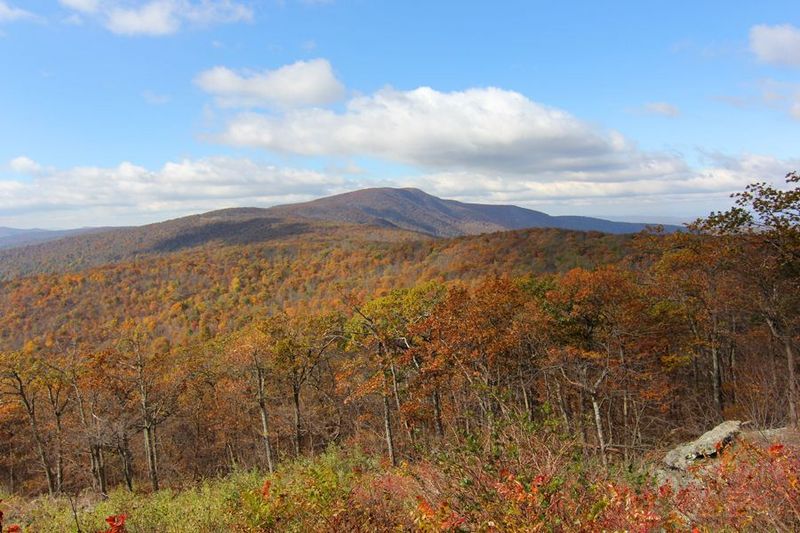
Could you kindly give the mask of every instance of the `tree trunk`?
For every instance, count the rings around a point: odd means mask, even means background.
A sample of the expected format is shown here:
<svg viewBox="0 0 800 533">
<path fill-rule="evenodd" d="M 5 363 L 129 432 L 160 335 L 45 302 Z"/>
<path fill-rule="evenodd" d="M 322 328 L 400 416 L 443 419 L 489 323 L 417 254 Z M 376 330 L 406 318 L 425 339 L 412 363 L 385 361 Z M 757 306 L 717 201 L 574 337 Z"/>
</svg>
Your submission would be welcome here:
<svg viewBox="0 0 800 533">
<path fill-rule="evenodd" d="M 301 438 L 300 415 L 300 388 L 299 384 L 293 384 L 292 387 L 293 396 L 294 422 L 294 448 L 295 456 L 299 456 L 301 452 Z"/>
<path fill-rule="evenodd" d="M 413 433 L 406 417 L 402 414 L 398 383 L 396 373 L 396 369 L 393 361 L 390 365 L 391 375 L 392 377 L 393 393 L 398 414 L 400 416 L 410 444 L 413 446 L 414 442 L 414 438 Z"/>
<path fill-rule="evenodd" d="M 397 463 L 394 445 L 393 434 L 391 424 L 390 406 L 388 394 L 388 379 L 386 369 L 384 369 L 383 374 L 382 403 L 383 401 L 383 413 L 385 437 L 390 462 L 392 466 L 396 466 Z"/>
<path fill-rule="evenodd" d="M 51 465 L 46 453 L 43 440 L 42 439 L 35 421 L 31 420 L 32 431 L 34 432 L 34 439 L 36 443 L 37 450 L 41 465 L 44 470 L 48 489 L 49 496 L 55 496 L 56 492 L 55 480 Z"/>
<path fill-rule="evenodd" d="M 146 460 L 151 488 L 154 492 L 159 490 L 159 483 L 155 451 L 155 445 L 152 425 L 150 421 L 146 421 L 144 426 L 143 433 Z"/>
<path fill-rule="evenodd" d="M 87 417 L 83 397 L 78 386 L 77 380 L 73 376 L 72 385 L 77 404 L 79 417 L 82 426 L 87 435 L 89 443 L 90 470 L 92 477 L 93 489 L 105 499 L 107 491 L 106 489 L 105 468 L 102 452 L 102 447 L 96 443 Z"/>
<path fill-rule="evenodd" d="M 569 419 L 568 410 L 562 394 L 562 391 L 560 382 L 556 378 L 555 382 L 556 392 L 557 401 L 560 409 L 567 433 L 571 433 L 571 425 Z"/>
<path fill-rule="evenodd" d="M 736 352 L 736 344 L 734 340 L 729 339 L 728 354 L 728 372 L 729 370 L 728 380 L 730 384 L 730 394 L 729 403 L 733 405 L 737 405 L 737 394 L 738 390 L 737 381 Z M 738 332 L 736 319 L 733 315 L 731 318 L 731 336 L 735 336 Z"/>
<path fill-rule="evenodd" d="M 103 451 L 99 445 L 94 444 L 90 446 L 91 467 L 95 488 L 99 494 L 105 498 L 107 494 L 107 489 L 105 467 Z"/>
<path fill-rule="evenodd" d="M 265 390 L 266 386 L 264 371 L 257 363 L 256 366 L 257 396 L 262 428 L 262 438 L 266 454 L 268 469 L 270 473 L 274 473 L 274 466 L 271 447 L 269 439 L 269 424 Z"/>
<path fill-rule="evenodd" d="M 787 362 L 789 386 L 789 423 L 791 427 L 798 428 L 797 395 L 797 388 L 794 352 L 790 338 L 787 335 L 783 340 Z"/>
<path fill-rule="evenodd" d="M 439 439 L 442 439 L 444 435 L 442 418 L 441 411 L 440 397 L 437 389 L 432 393 L 432 400 L 434 411 L 434 421 L 436 437 Z"/>
<path fill-rule="evenodd" d="M 774 337 L 782 343 L 784 349 L 787 362 L 788 380 L 788 420 L 790 427 L 798 428 L 798 421 L 797 400 L 798 402 L 794 349 L 793 349 L 791 336 L 786 334 L 782 334 L 773 320 L 767 315 L 766 321 Z"/>
<path fill-rule="evenodd" d="M 63 439 L 62 414 L 58 411 L 55 415 L 56 421 L 56 485 L 55 487 L 57 495 L 61 493 L 63 489 L 64 475 L 64 464 Z"/>
<path fill-rule="evenodd" d="M 233 446 L 229 440 L 225 446 L 228 458 L 229 466 L 229 472 L 234 472 L 237 468 L 237 463 L 236 456 L 234 452 Z"/>
<path fill-rule="evenodd" d="M 723 419 L 724 400 L 722 394 L 722 380 L 720 356 L 716 341 L 712 341 L 712 346 L 710 352 L 712 363 L 712 387 L 714 404 L 718 420 Z"/>
<path fill-rule="evenodd" d="M 533 413 L 533 407 L 528 394 L 527 388 L 524 383 L 521 383 L 520 386 L 522 394 L 524 408 L 527 414 L 528 419 L 531 420 L 534 418 Z"/>
<path fill-rule="evenodd" d="M 141 351 L 137 349 L 136 354 L 137 360 L 136 364 L 142 422 L 143 432 L 144 447 L 149 479 L 152 491 L 155 492 L 159 490 L 159 484 L 157 464 L 157 457 L 155 451 L 155 422 L 152 413 L 148 383 L 145 377 L 145 358 Z"/>
<path fill-rule="evenodd" d="M 133 491 L 132 455 L 129 445 L 127 435 L 123 435 L 117 449 L 120 459 L 122 463 L 123 473 L 126 485 L 129 491 Z"/>
<path fill-rule="evenodd" d="M 54 496 L 56 492 L 55 481 L 51 463 L 47 455 L 44 440 L 40 432 L 36 415 L 35 404 L 35 400 L 29 398 L 24 384 L 19 376 L 15 374 L 14 378 L 17 384 L 17 394 L 20 401 L 24 406 L 34 439 L 40 463 L 44 471 L 48 488 L 48 492 L 50 496 Z"/>
<path fill-rule="evenodd" d="M 592 393 L 590 396 L 593 409 L 596 433 L 602 461 L 604 467 L 607 468 L 608 464 L 606 454 L 606 445 L 603 432 L 602 421 L 599 404 L 596 395 Z"/>
</svg>

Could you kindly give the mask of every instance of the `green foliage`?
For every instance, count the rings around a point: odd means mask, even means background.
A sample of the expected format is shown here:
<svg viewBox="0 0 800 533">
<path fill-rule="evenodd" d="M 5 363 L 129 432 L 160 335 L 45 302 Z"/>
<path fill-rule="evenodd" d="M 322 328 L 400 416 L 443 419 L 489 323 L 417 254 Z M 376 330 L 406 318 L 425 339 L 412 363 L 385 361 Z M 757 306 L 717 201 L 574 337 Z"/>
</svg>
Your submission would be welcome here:
<svg viewBox="0 0 800 533">
<path fill-rule="evenodd" d="M 334 447 L 314 459 L 300 459 L 289 464 L 282 470 L 267 478 L 262 485 L 242 493 L 242 497 L 230 511 L 239 522 L 254 530 L 288 531 L 330 530 L 338 514 L 344 512 L 346 499 L 352 490 L 357 471 L 362 471 L 370 467 L 370 463 L 365 457 L 358 454 L 345 455 Z"/>
<path fill-rule="evenodd" d="M 110 492 L 108 499 L 87 505 L 79 505 L 77 516 L 83 531 L 97 531 L 104 523 L 106 516 L 123 514 L 127 516 L 126 531 L 130 533 L 149 532 L 178 533 L 204 531 L 229 531 L 236 526 L 234 516 L 228 511 L 240 502 L 243 495 L 258 488 L 263 478 L 255 472 L 239 472 L 220 480 L 208 480 L 194 487 L 179 491 L 163 490 L 153 494 L 141 494 L 129 492 L 120 488 Z M 42 497 L 32 503 L 23 523 L 28 531 L 75 531 L 75 522 L 70 504 L 65 498 L 55 499 Z"/>
<path fill-rule="evenodd" d="M 573 444 L 547 429 L 534 433 L 509 425 L 501 431 L 506 446 L 516 446 L 518 453 L 502 453 L 490 460 L 481 450 L 467 447 L 445 451 L 433 459 L 386 469 L 364 455 L 332 448 L 315 458 L 294 460 L 277 473 L 267 477 L 254 472 L 240 472 L 179 491 L 164 490 L 154 494 L 137 494 L 115 489 L 105 501 L 78 504 L 78 519 L 83 531 L 97 531 L 108 515 L 127 515 L 126 532 L 188 533 L 202 531 L 321 531 L 568 531 L 678 531 L 696 528 L 702 531 L 767 530 L 793 530 L 800 526 L 798 479 L 800 455 L 796 449 L 777 444 L 764 448 L 744 442 L 724 454 L 719 464 L 696 472 L 697 482 L 679 491 L 668 485 L 656 485 L 646 464 L 607 472 L 575 453 Z M 66 499 L 41 498 L 25 503 L 17 499 L 6 504 L 8 519 L 20 521 L 25 531 L 75 531 L 75 523 L 70 504 Z"/>
</svg>

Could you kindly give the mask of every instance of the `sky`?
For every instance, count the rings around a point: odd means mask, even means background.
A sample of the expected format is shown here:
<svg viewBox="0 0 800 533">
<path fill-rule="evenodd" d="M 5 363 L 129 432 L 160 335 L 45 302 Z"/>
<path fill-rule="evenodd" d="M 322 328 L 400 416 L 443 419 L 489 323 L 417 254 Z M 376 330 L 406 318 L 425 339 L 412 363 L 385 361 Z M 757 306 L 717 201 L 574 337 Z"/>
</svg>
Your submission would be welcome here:
<svg viewBox="0 0 800 533">
<path fill-rule="evenodd" d="M 285 0 L 0 0 L 0 226 L 57 228 L 141 224 L 222 208 L 289 203 L 371 186 L 417 187 L 437 196 L 472 202 L 519 205 L 548 212 L 656 222 L 688 220 L 731 205 L 729 195 L 753 181 L 780 183 L 787 172 L 800 169 L 800 11 L 794 1 L 729 2 L 629 2 Z"/>
</svg>

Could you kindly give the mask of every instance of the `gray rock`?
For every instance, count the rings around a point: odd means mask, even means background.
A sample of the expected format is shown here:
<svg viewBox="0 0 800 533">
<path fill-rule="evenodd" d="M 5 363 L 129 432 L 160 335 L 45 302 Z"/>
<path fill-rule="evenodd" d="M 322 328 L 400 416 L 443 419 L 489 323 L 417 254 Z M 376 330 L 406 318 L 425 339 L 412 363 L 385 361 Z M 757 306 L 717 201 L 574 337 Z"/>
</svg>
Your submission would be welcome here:
<svg viewBox="0 0 800 533">
<path fill-rule="evenodd" d="M 716 457 L 719 451 L 732 443 L 741 430 L 742 423 L 738 421 L 725 421 L 692 442 L 682 444 L 667 453 L 663 461 L 670 469 L 682 471 L 686 471 L 689 466 L 704 459 Z"/>
<path fill-rule="evenodd" d="M 674 488 L 679 489 L 696 482 L 696 473 L 690 472 L 689 466 L 696 465 L 702 468 L 711 464 L 721 450 L 732 444 L 741 430 L 742 422 L 738 421 L 726 421 L 707 432 L 694 441 L 682 444 L 669 451 L 664 457 L 661 468 L 655 470 L 656 479 L 659 484 L 670 483 Z"/>
</svg>

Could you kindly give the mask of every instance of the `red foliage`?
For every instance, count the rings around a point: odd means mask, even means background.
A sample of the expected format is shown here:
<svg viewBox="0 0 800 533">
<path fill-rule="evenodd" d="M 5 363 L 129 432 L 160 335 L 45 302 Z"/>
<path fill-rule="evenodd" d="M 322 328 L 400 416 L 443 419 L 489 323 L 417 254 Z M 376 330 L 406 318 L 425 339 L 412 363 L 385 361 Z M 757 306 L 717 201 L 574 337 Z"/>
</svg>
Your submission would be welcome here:
<svg viewBox="0 0 800 533">
<path fill-rule="evenodd" d="M 110 527 L 104 533 L 126 533 L 125 524 L 126 519 L 126 515 L 112 515 L 104 519 Z"/>
<path fill-rule="evenodd" d="M 418 504 L 418 510 L 422 516 L 429 519 L 433 518 L 436 514 L 434 510 L 425 498 L 421 496 L 417 496 Z"/>
<path fill-rule="evenodd" d="M 0 510 L 0 533 L 4 532 L 9 533 L 17 533 L 21 531 L 21 526 L 14 524 L 9 526 L 5 529 L 3 529 L 3 520 L 4 514 L 2 510 Z M 3 500 L 0 500 L 1 504 Z"/>
</svg>

